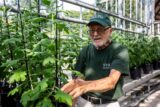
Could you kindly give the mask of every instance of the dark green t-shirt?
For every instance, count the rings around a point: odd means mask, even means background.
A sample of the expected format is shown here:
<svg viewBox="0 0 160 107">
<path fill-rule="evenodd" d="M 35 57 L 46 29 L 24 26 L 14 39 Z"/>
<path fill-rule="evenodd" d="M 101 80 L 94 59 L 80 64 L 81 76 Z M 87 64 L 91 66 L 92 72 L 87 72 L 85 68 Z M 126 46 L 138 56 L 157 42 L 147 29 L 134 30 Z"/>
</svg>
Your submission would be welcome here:
<svg viewBox="0 0 160 107">
<path fill-rule="evenodd" d="M 92 96 L 94 96 L 110 100 L 114 100 L 119 98 L 119 97 L 123 95 L 122 87 L 123 85 L 123 77 L 129 73 L 129 64 L 128 51 L 126 48 L 119 44 L 113 41 L 112 41 L 110 45 L 106 48 L 102 50 L 97 50 L 94 46 L 93 44 L 89 44 L 88 46 L 83 48 L 77 60 L 77 62 L 75 68 L 76 70 L 81 72 L 85 76 L 85 80 L 95 80 L 103 78 L 108 76 L 111 70 L 111 69 L 115 69 L 121 72 L 122 73 L 120 78 L 115 88 L 115 89 L 106 92 L 100 93 L 86 93 Z"/>
</svg>

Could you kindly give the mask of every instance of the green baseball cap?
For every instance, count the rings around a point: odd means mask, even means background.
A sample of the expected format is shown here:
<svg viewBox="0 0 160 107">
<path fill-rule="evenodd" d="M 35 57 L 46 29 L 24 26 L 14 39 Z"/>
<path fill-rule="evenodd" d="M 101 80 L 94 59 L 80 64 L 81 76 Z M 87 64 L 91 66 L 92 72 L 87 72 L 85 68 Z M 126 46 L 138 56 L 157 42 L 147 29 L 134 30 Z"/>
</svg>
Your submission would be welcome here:
<svg viewBox="0 0 160 107">
<path fill-rule="evenodd" d="M 93 23 L 97 23 L 105 27 L 111 27 L 111 21 L 108 16 L 107 14 L 101 13 L 97 13 L 92 17 L 91 17 L 88 24 L 86 25 L 88 26 Z"/>
</svg>

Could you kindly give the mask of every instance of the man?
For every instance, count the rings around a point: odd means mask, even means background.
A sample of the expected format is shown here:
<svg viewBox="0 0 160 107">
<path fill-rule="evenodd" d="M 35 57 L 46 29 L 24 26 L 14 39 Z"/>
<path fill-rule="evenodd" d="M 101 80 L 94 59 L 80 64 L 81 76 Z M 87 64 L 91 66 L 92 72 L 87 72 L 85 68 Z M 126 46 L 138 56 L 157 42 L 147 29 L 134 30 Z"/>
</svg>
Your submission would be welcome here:
<svg viewBox="0 0 160 107">
<path fill-rule="evenodd" d="M 77 107 L 119 107 L 119 103 L 118 103 L 117 99 L 123 95 L 122 87 L 123 85 L 123 79 L 125 75 L 128 75 L 129 67 L 128 57 L 128 53 L 127 49 L 114 41 L 113 42 L 110 38 L 112 32 L 111 23 L 111 22 L 107 15 L 102 13 L 98 13 L 92 17 L 87 25 L 89 28 L 89 32 L 90 38 L 92 41 L 92 43 L 82 49 L 76 63 L 75 69 L 83 74 L 84 74 L 85 78 L 84 80 L 79 78 L 75 79 L 64 85 L 61 89 L 63 91 L 67 93 L 72 96 L 73 99 L 79 98 L 76 104 Z"/>
</svg>

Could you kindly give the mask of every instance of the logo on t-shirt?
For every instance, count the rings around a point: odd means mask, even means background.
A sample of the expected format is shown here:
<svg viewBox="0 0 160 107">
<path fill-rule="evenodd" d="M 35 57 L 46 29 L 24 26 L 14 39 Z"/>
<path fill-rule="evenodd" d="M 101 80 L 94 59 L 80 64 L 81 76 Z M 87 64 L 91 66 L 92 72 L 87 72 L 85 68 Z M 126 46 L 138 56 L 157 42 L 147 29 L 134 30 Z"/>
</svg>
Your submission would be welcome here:
<svg viewBox="0 0 160 107">
<path fill-rule="evenodd" d="M 109 63 L 103 63 L 103 69 L 110 69 L 111 64 Z"/>
</svg>

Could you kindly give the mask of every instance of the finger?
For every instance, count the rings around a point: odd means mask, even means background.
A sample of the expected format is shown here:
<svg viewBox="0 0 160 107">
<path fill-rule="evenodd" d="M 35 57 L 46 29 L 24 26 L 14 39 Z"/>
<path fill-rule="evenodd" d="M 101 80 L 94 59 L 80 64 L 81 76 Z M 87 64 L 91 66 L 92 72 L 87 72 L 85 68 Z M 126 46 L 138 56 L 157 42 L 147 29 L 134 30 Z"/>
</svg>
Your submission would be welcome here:
<svg viewBox="0 0 160 107">
<path fill-rule="evenodd" d="M 68 87 L 75 84 L 75 80 L 70 80 L 72 81 L 68 81 L 70 82 L 66 84 L 60 89 L 63 90 Z"/>
<path fill-rule="evenodd" d="M 77 88 L 73 90 L 68 94 L 71 95 L 73 99 L 74 99 L 81 95 L 81 90 L 78 89 L 80 88 Z"/>
<path fill-rule="evenodd" d="M 70 91 L 69 95 L 73 97 L 76 92 L 74 88 L 72 91 Z"/>
<path fill-rule="evenodd" d="M 74 86 L 76 85 L 72 84 L 69 83 L 65 85 L 60 89 L 63 91 L 67 93 L 69 93 L 76 87 Z"/>
<path fill-rule="evenodd" d="M 79 92 L 75 93 L 72 97 L 74 99 L 75 99 L 81 95 L 81 92 Z"/>
<path fill-rule="evenodd" d="M 61 89 L 61 91 L 64 91 L 68 86 L 68 84 L 64 85 Z"/>
<path fill-rule="evenodd" d="M 72 91 L 74 89 L 71 87 L 67 87 L 61 90 L 64 91 L 66 93 L 68 93 Z"/>
</svg>

